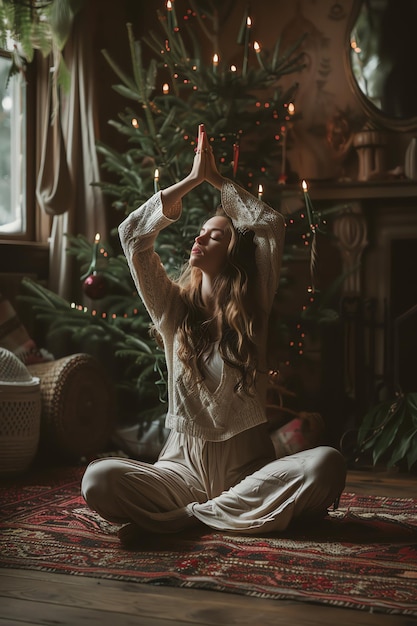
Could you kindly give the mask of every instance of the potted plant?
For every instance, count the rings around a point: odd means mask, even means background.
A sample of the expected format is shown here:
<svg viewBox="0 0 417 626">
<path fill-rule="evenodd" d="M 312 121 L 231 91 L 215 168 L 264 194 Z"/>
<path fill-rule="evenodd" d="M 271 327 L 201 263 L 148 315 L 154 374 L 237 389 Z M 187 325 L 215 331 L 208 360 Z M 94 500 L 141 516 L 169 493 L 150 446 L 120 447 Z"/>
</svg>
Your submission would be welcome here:
<svg viewBox="0 0 417 626">
<path fill-rule="evenodd" d="M 358 432 L 357 442 L 359 455 L 372 450 L 372 459 L 374 466 L 379 461 L 384 460 L 389 468 L 402 463 L 410 470 L 417 461 L 417 392 L 404 394 L 400 392 L 393 400 L 382 402 L 371 409 L 364 417 Z"/>
<path fill-rule="evenodd" d="M 54 71 L 57 82 L 65 88 L 69 82 L 69 75 L 62 57 L 62 51 L 70 33 L 74 17 L 83 5 L 84 0 L 2 0 L 0 4 L 0 49 L 9 51 L 12 57 L 12 64 L 10 75 L 24 70 L 25 64 L 33 62 L 35 50 L 39 50 L 44 57 L 52 53 L 54 58 Z"/>
</svg>

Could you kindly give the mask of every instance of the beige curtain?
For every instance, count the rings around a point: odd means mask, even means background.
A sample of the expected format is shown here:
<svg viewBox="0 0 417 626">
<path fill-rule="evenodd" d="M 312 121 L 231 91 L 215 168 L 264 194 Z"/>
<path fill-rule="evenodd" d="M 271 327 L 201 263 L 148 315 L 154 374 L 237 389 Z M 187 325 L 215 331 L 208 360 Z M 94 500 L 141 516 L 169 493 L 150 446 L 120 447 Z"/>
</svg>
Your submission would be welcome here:
<svg viewBox="0 0 417 626">
<path fill-rule="evenodd" d="M 71 37 L 66 45 L 64 55 L 66 64 L 71 74 L 71 86 L 68 93 L 60 94 L 59 105 L 56 111 L 51 91 L 51 74 L 48 61 L 41 60 L 37 90 L 38 128 L 40 132 L 37 162 L 38 169 L 36 195 L 39 208 L 37 234 L 39 241 L 50 241 L 50 267 L 49 288 L 66 299 L 72 299 L 76 293 L 74 286 L 78 277 L 78 268 L 74 267 L 73 259 L 66 253 L 67 241 L 66 234 L 83 234 L 92 242 L 97 232 L 104 236 L 106 232 L 105 204 L 101 190 L 91 184 L 100 180 L 98 161 L 95 144 L 98 134 L 95 115 L 95 97 L 91 33 L 88 29 L 88 21 L 82 11 L 75 20 Z"/>
</svg>

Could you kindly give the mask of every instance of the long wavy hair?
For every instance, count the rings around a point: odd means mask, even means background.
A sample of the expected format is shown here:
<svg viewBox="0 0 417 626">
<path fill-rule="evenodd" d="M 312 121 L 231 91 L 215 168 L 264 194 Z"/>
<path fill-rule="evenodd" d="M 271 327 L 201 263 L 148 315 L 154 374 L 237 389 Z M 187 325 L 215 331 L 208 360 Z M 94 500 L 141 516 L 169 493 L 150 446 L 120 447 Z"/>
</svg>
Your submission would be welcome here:
<svg viewBox="0 0 417 626">
<path fill-rule="evenodd" d="M 241 375 L 235 391 L 242 390 L 251 396 L 254 392 L 258 356 L 255 338 L 259 313 L 257 309 L 255 291 L 257 272 L 256 267 L 254 233 L 250 230 L 242 232 L 234 228 L 232 222 L 220 206 L 215 213 L 229 219 L 231 238 L 228 248 L 225 265 L 214 281 L 213 294 L 214 309 L 209 320 L 203 303 L 201 294 L 202 272 L 188 263 L 184 267 L 178 281 L 185 306 L 185 313 L 178 330 L 179 344 L 178 355 L 184 365 L 192 383 L 192 364 L 195 363 L 200 376 L 200 380 L 204 380 L 204 359 L 212 348 L 214 341 L 218 341 L 220 354 L 223 360 L 232 367 L 238 369 Z"/>
</svg>

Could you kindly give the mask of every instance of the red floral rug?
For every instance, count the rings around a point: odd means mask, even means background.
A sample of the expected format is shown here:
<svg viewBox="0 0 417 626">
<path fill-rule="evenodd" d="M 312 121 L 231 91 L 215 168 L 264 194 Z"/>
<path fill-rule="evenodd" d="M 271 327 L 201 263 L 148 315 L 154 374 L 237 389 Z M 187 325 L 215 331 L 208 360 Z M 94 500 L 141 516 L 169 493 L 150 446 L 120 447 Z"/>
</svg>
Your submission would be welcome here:
<svg viewBox="0 0 417 626">
<path fill-rule="evenodd" d="M 2 482 L 0 486 L 0 566 L 164 585 L 200 588 L 268 598 L 304 601 L 388 613 L 417 616 L 417 500 L 379 497 L 364 497 L 347 493 L 343 494 L 339 510 L 314 525 L 295 526 L 284 534 L 258 537 L 244 537 L 201 530 L 193 533 L 165 536 L 143 536 L 143 545 L 132 550 L 122 549 L 115 533 L 116 529 L 88 509 L 79 494 L 79 489 L 83 468 L 62 468 L 51 471 L 43 470 L 28 477 Z"/>
</svg>

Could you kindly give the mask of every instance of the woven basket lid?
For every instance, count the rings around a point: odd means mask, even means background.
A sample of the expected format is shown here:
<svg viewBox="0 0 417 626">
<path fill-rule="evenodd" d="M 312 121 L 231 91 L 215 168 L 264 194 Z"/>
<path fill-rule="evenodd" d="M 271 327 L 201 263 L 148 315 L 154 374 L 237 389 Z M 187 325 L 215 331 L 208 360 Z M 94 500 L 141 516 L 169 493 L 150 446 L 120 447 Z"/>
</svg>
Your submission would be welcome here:
<svg viewBox="0 0 417 626">
<path fill-rule="evenodd" d="M 32 384 L 40 380 L 32 377 L 28 369 L 16 355 L 5 349 L 0 347 L 0 382 L 10 384 L 16 383 L 21 384 Z"/>
</svg>

